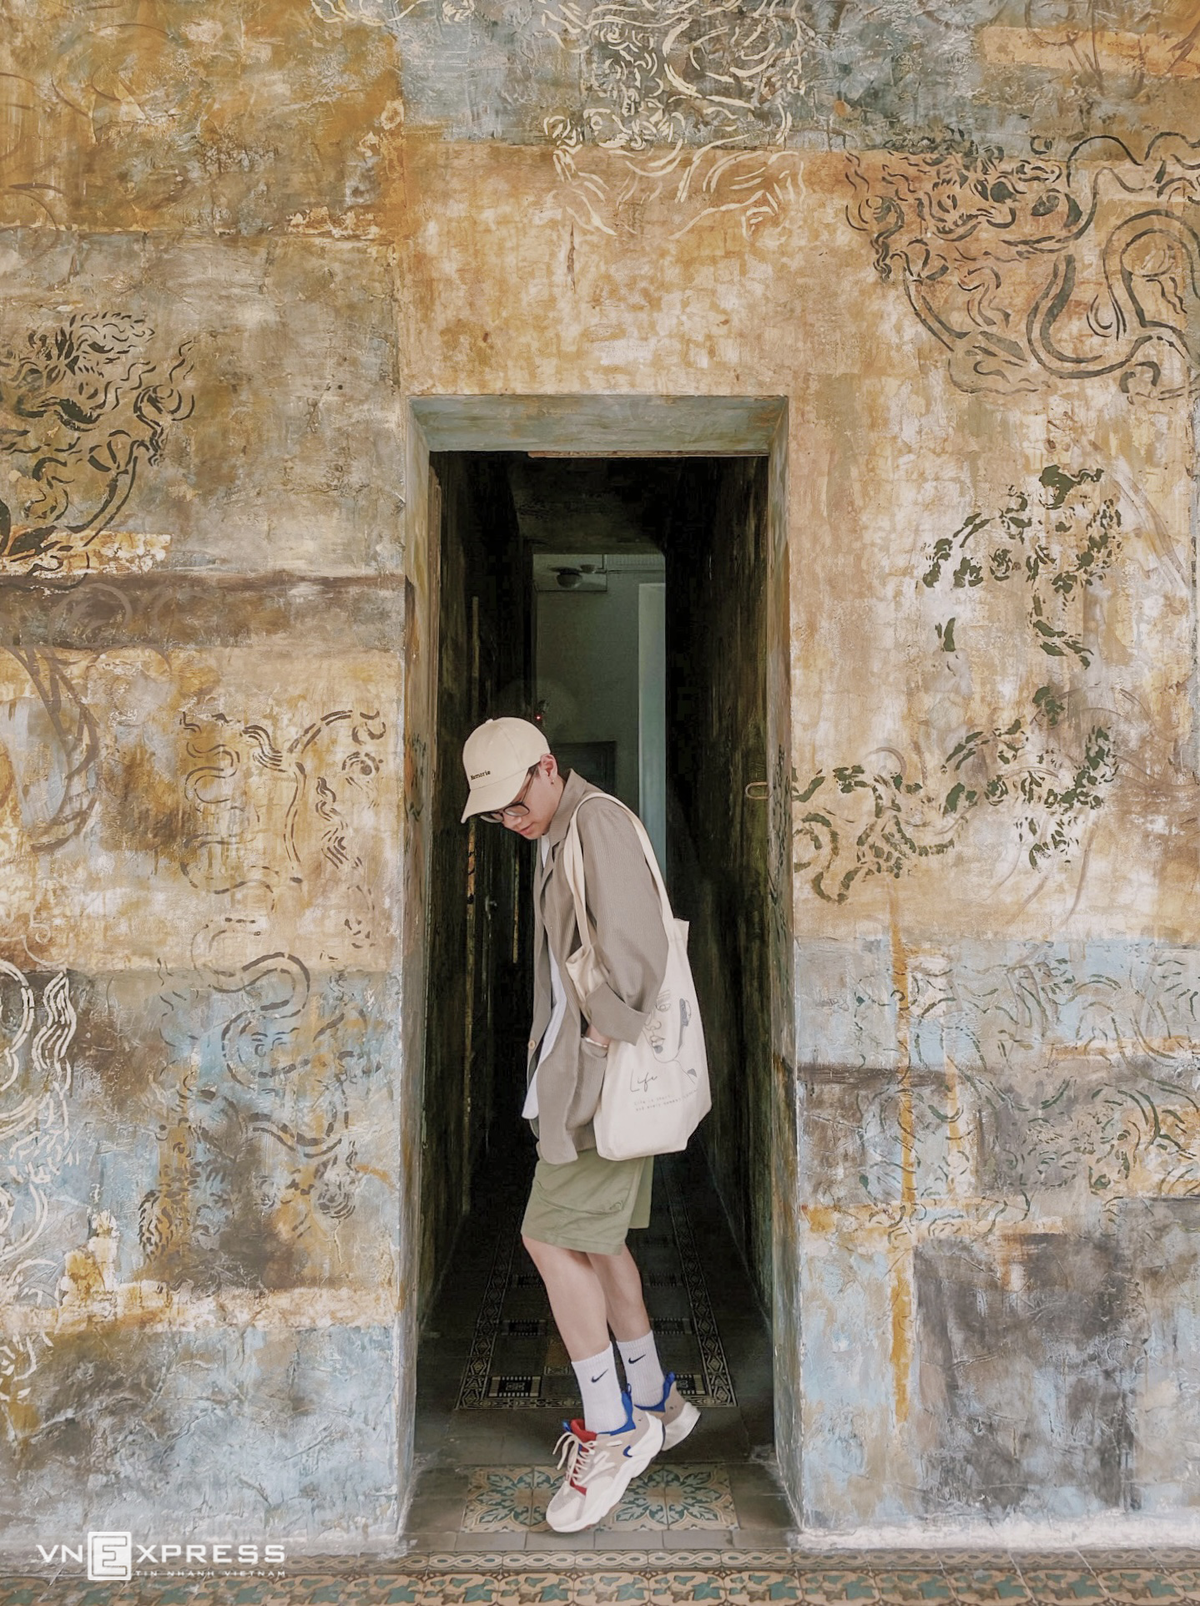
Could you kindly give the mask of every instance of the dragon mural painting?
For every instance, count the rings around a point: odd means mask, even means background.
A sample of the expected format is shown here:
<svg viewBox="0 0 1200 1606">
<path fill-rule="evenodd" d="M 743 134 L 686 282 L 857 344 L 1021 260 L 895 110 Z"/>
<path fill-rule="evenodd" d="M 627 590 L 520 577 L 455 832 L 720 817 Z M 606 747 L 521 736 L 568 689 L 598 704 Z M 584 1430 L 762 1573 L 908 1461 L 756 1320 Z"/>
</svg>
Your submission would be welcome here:
<svg viewBox="0 0 1200 1606">
<path fill-rule="evenodd" d="M 188 418 L 195 403 L 187 386 L 190 359 L 188 344 L 178 347 L 167 371 L 149 355 L 155 331 L 145 320 L 136 316 L 71 314 L 60 323 L 27 331 L 23 337 L 0 343 L 0 450 L 13 469 L 0 495 L 0 575 L 62 577 L 87 571 L 98 557 L 107 573 L 145 569 L 163 560 L 162 543 L 113 530 L 133 494 L 140 466 L 158 463 L 171 429 Z"/>
<path fill-rule="evenodd" d="M 1140 1381 L 1179 1315 L 1156 1308 L 1142 1281 L 1173 1207 L 1200 1194 L 1200 1106 L 1195 1095 L 1200 975 L 1188 937 L 1109 933 L 1108 888 L 1084 887 L 1094 842 L 1107 831 L 1107 866 L 1134 840 L 1194 840 L 1198 774 L 1188 747 L 1187 635 L 1195 628 L 1193 532 L 1171 525 L 1123 462 L 1080 431 L 1073 450 L 1015 478 L 1006 492 L 928 530 L 909 579 L 907 740 L 780 779 L 792 809 L 797 887 L 823 905 L 867 907 L 888 931 L 869 941 L 834 915 L 800 946 L 798 993 L 810 1187 L 804 1243 L 868 1300 L 876 1296 L 858 1267 L 872 1244 L 887 1264 L 878 1353 L 881 1383 L 925 1489 L 957 1510 L 1057 1509 L 1050 1486 L 1077 1478 L 1090 1508 L 1131 1508 L 1130 1457 L 1149 1465 Z M 944 373 L 982 421 L 1006 408 L 1047 419 L 1075 385 L 1095 386 L 1110 412 L 1186 421 L 1197 387 L 1200 292 L 1200 143 L 1162 132 L 1137 149 L 1111 137 L 1082 140 L 1063 156 L 1046 140 L 1022 156 L 954 137 L 905 137 L 846 157 L 848 223 L 868 237 L 880 279 L 902 290 L 921 329 L 920 362 L 944 352 Z M 834 1463 L 867 1427 L 820 1362 L 807 1369 L 809 1440 Z M 978 930 L 949 929 L 930 914 L 929 890 L 976 830 L 987 845 L 959 869 L 977 900 Z M 803 1296 L 814 1355 L 841 1346 L 823 1270 L 810 1270 Z M 1054 1398 L 1064 1431 L 1025 1417 L 1018 1399 L 1025 1343 L 1039 1356 L 1027 1375 Z M 1054 1320 L 1019 1338 L 1003 1322 L 1028 1286 L 1031 1300 L 1064 1301 Z M 1085 1469 L 1070 1451 L 1093 1407 L 1117 1425 Z M 1194 1298 L 1196 1264 L 1184 1232 L 1171 1252 L 1181 1308 Z M 1069 1399 L 1048 1380 L 1067 1355 L 1079 1383 Z M 1049 1263 L 1068 1246 L 1080 1277 Z M 1008 1422 L 1019 1421 L 1023 1443 L 1008 1449 Z M 1064 1469 L 1039 1484 L 1036 1461 Z M 1121 1360 L 1105 1350 L 1121 1333 Z"/>
<path fill-rule="evenodd" d="M 844 904 L 857 884 L 880 875 L 899 878 L 925 860 L 946 854 L 961 842 L 973 814 L 982 808 L 1007 812 L 1030 868 L 1048 867 L 1077 851 L 1092 813 L 1102 806 L 1119 766 L 1111 722 L 1087 724 L 1076 749 L 1065 714 L 1077 703 L 1062 674 L 1065 663 L 1090 666 L 1095 649 L 1071 622 L 1086 591 L 1100 587 L 1123 548 L 1121 495 L 1100 469 L 1083 468 L 1072 474 L 1050 463 L 1028 488 L 1012 488 L 1002 507 L 969 513 L 956 530 L 929 543 L 917 590 L 944 596 L 957 609 L 934 624 L 930 652 L 955 655 L 969 651 L 971 627 L 963 628 L 961 603 L 979 588 L 1025 587 L 1030 644 L 1048 658 L 1045 680 L 1032 690 L 1027 706 L 1003 711 L 989 727 L 961 731 L 942 757 L 922 751 L 909 760 L 891 752 L 886 768 L 854 762 L 820 770 L 805 784 L 791 782 L 797 870 L 821 899 Z"/>
<path fill-rule="evenodd" d="M 373 991 L 359 972 L 378 935 L 377 890 L 387 877 L 377 829 L 378 779 L 385 762 L 387 723 L 377 712 L 334 709 L 282 742 L 262 720 L 232 720 L 220 709 L 188 709 L 181 715 L 184 813 L 180 842 L 181 870 L 195 891 L 219 903 L 192 940 L 196 972 L 173 979 L 160 998 L 169 1062 L 153 1089 L 159 1120 L 160 1179 L 140 1200 L 138 1232 L 149 1273 L 175 1284 L 185 1277 L 209 1288 L 228 1280 L 274 1287 L 307 1277 L 335 1251 L 325 1235 L 354 1213 L 364 1175 L 355 1134 L 355 1115 L 382 1077 L 375 1043 L 383 1029 Z M 317 974 L 296 954 L 266 951 L 240 963 L 233 957 L 277 929 L 305 925 Z"/>
<path fill-rule="evenodd" d="M 915 141 L 911 147 L 849 158 L 850 223 L 870 236 L 880 277 L 899 279 L 920 322 L 948 349 L 950 374 L 962 390 L 1002 394 L 1039 389 L 1049 379 L 1079 380 L 1118 374 L 1123 389 L 1184 396 L 1200 360 L 1195 331 L 1200 292 L 1200 144 L 1166 132 L 1150 140 L 1140 161 L 1120 140 L 1100 136 L 1079 142 L 1065 159 L 1053 159 L 1042 146 L 1020 158 L 967 142 Z"/>
<path fill-rule="evenodd" d="M 210 964 L 188 985 L 186 978 L 161 994 L 162 1033 L 172 1056 L 154 1088 L 159 1138 L 159 1176 L 138 1205 L 137 1230 L 147 1275 L 174 1288 L 187 1281 L 202 1295 L 227 1287 L 291 1287 L 327 1269 L 327 1232 L 354 1212 L 362 1179 L 351 1117 L 379 1069 L 368 1047 L 371 1022 L 352 980 L 334 973 L 319 983 L 297 957 L 279 952 L 224 971 Z"/>
<path fill-rule="evenodd" d="M 1115 379 L 1132 402 L 1143 393 L 1167 401 L 1190 395 L 1200 361 L 1195 333 L 1200 297 L 1200 146 L 1175 133 L 1152 138 L 1140 160 L 1114 138 L 1084 140 L 1062 161 L 1041 150 L 1020 158 L 965 142 L 928 140 L 847 158 L 851 226 L 869 234 L 881 279 L 899 280 L 921 324 L 947 349 L 951 381 L 970 394 L 1034 393 L 1061 380 Z M 1001 710 L 988 727 L 963 731 L 938 755 L 890 756 L 886 767 L 862 761 L 825 766 L 806 782 L 792 779 L 797 867 L 819 898 L 844 903 L 856 884 L 879 874 L 895 877 L 959 844 L 971 815 L 983 807 L 1013 809 L 1016 834 L 1033 868 L 1071 856 L 1118 775 L 1121 719 L 1112 709 L 1064 745 L 1066 710 L 1080 702 L 1083 686 L 1069 687 L 1069 668 L 1091 669 L 1098 647 L 1085 639 L 1081 603 L 1115 581 L 1130 537 L 1153 543 L 1154 511 L 1100 466 L 1048 464 L 1030 485 L 1012 488 L 1003 506 L 969 512 L 955 530 L 928 541 L 917 589 L 952 599 L 1014 585 L 1026 588 L 1031 648 L 1059 662 L 1058 675 L 1030 688 L 1028 706 Z M 970 649 L 970 630 L 960 613 L 943 613 L 931 650 L 953 656 Z M 866 806 L 837 819 L 825 801 L 835 792 Z M 1186 565 L 1176 559 L 1165 567 L 1166 581 L 1186 585 Z"/>
<path fill-rule="evenodd" d="M 166 372 L 152 354 L 154 326 L 134 316 L 72 314 L 61 322 L 34 328 L 0 343 L 0 459 L 10 466 L 0 491 L 0 578 L 25 578 L 69 586 L 99 564 L 107 575 L 143 571 L 162 563 L 166 540 L 114 529 L 134 490 L 140 465 L 154 466 L 160 459 L 171 429 L 189 416 L 195 403 L 187 384 L 189 361 L 187 347 L 178 346 Z M 0 809 L 11 795 L 19 802 L 25 837 L 36 852 L 51 852 L 82 831 L 94 807 L 99 742 L 96 718 L 79 694 L 72 678 L 72 653 L 58 649 L 55 638 L 73 641 L 69 601 L 60 598 L 49 643 L 8 642 L 7 650 L 26 673 L 41 709 L 23 717 L 35 744 L 18 739 L 5 744 L 8 761 L 0 785 Z M 11 704 L 5 724 L 22 717 Z"/>
</svg>

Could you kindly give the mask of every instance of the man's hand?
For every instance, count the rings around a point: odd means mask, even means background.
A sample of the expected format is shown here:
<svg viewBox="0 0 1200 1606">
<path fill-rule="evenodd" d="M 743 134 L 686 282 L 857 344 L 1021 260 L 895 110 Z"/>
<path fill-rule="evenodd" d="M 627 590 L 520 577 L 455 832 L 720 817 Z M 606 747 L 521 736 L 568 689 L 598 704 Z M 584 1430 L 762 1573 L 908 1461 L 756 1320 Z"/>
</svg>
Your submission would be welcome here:
<svg viewBox="0 0 1200 1606">
<path fill-rule="evenodd" d="M 589 1023 L 587 1030 L 584 1035 L 587 1040 L 601 1047 L 608 1047 L 612 1039 L 596 1031 L 594 1027 Z"/>
</svg>

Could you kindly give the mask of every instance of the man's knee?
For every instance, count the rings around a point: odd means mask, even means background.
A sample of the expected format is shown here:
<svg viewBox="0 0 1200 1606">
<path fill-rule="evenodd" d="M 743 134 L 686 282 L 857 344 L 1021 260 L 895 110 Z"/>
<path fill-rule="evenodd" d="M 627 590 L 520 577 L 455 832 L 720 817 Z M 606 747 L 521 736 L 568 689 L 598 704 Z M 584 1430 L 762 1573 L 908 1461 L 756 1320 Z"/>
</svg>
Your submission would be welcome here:
<svg viewBox="0 0 1200 1606">
<path fill-rule="evenodd" d="M 618 1250 L 610 1253 L 588 1252 L 588 1258 L 598 1272 L 613 1271 L 622 1268 L 627 1264 L 635 1265 L 627 1244 L 623 1244 Z"/>
<path fill-rule="evenodd" d="M 522 1233 L 521 1237 L 523 1245 L 536 1264 L 546 1260 L 556 1261 L 566 1258 L 585 1262 L 589 1257 L 578 1252 L 534 1238 Z"/>
</svg>

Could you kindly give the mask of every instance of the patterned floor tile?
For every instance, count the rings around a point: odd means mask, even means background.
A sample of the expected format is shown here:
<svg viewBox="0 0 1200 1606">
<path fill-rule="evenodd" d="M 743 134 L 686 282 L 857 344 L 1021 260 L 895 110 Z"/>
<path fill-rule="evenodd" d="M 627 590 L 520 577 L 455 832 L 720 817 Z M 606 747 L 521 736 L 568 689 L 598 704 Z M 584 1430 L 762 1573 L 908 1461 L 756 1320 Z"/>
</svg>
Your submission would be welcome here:
<svg viewBox="0 0 1200 1606">
<path fill-rule="evenodd" d="M 736 1510 L 724 1468 L 654 1469 L 633 1482 L 615 1509 L 599 1525 L 599 1536 L 609 1531 L 630 1534 L 642 1531 L 727 1529 L 737 1524 Z M 531 1528 L 540 1529 L 545 1525 L 545 1509 L 560 1480 L 539 1470 L 532 1507 L 526 1522 Z"/>
<path fill-rule="evenodd" d="M 1184 1565 L 1176 1565 L 1171 1570 L 1171 1578 L 1177 1587 L 1186 1591 L 1200 1600 L 1200 1567 Z"/>
<path fill-rule="evenodd" d="M 515 1606 L 533 1606 L 537 1603 L 552 1602 L 574 1602 L 575 1580 L 552 1572 L 544 1572 L 539 1574 L 528 1574 L 523 1580 L 523 1592 Z"/>
<path fill-rule="evenodd" d="M 575 1582 L 572 1606 L 610 1606 L 619 1602 L 649 1602 L 653 1599 L 650 1582 L 641 1571 L 625 1571 L 614 1570 L 593 1572 Z"/>
<path fill-rule="evenodd" d="M 663 1488 L 667 1526 L 672 1529 L 729 1528 L 737 1524 L 737 1514 L 727 1470 L 721 1466 L 692 1465 L 685 1467 L 664 1467 L 654 1475 Z"/>
<path fill-rule="evenodd" d="M 653 1469 L 631 1483 L 621 1501 L 600 1526 L 603 1532 L 637 1532 L 646 1529 L 730 1529 L 737 1526 L 737 1508 L 729 1484 L 729 1473 L 721 1466 L 689 1466 Z M 470 1471 L 463 1517 L 463 1531 L 467 1534 L 489 1534 L 546 1529 L 546 1508 L 561 1480 L 561 1475 L 540 1466 L 480 1466 Z"/>
<path fill-rule="evenodd" d="M 692 1602 L 723 1602 L 729 1599 L 726 1583 L 721 1575 L 707 1571 L 679 1568 L 645 1574 L 650 1593 L 648 1598 L 657 1606 L 661 1603 Z"/>
<path fill-rule="evenodd" d="M 525 1467 L 482 1467 L 471 1470 L 461 1528 L 467 1533 L 510 1532 L 531 1529 L 544 1521 L 546 1504 L 560 1480 L 544 1469 Z"/>
<path fill-rule="evenodd" d="M 840 1606 L 847 1602 L 874 1602 L 880 1599 L 869 1570 L 864 1568 L 842 1569 L 833 1567 L 817 1568 L 798 1568 L 799 1598 L 807 1606 Z"/>
<path fill-rule="evenodd" d="M 725 1599 L 733 1606 L 751 1606 L 760 1602 L 801 1602 L 821 1598 L 802 1595 L 800 1583 L 795 1573 L 784 1571 L 754 1570 L 728 1572 L 724 1577 Z M 874 1599 L 873 1595 L 863 1599 Z"/>
<path fill-rule="evenodd" d="M 726 1470 L 721 1466 L 692 1466 L 677 1468 L 653 1468 L 632 1483 L 619 1504 L 600 1524 L 601 1531 L 635 1532 L 648 1529 L 697 1530 L 728 1529 L 737 1523 L 737 1514 Z"/>
<path fill-rule="evenodd" d="M 939 1567 L 914 1569 L 884 1569 L 872 1572 L 872 1581 L 883 1601 L 900 1603 L 904 1606 L 923 1606 L 927 1603 L 955 1603 L 954 1590 Z"/>
<path fill-rule="evenodd" d="M 420 1597 L 422 1605 L 435 1606 L 465 1606 L 469 1603 L 480 1603 L 484 1606 L 520 1598 L 520 1579 L 511 1580 L 482 1572 L 465 1570 L 460 1573 L 446 1573 L 426 1582 Z"/>
<path fill-rule="evenodd" d="M 1101 1567 L 1096 1570 L 1096 1578 L 1104 1592 L 1103 1598 L 1117 1606 L 1142 1606 L 1149 1602 L 1175 1603 L 1193 1602 L 1200 1598 L 1200 1592 L 1177 1574 L 1166 1575 L 1158 1568 L 1125 1567 L 1112 1569 Z"/>
<path fill-rule="evenodd" d="M 1057 1606 L 1064 1603 L 1104 1602 L 1106 1592 L 1090 1569 L 1072 1567 L 1052 1568 L 1022 1569 L 1022 1575 L 1032 1598 L 1046 1606 Z"/>
<path fill-rule="evenodd" d="M 1106 1566 L 1103 1557 L 1088 1557 L 1087 1566 L 1046 1565 L 1046 1558 L 1022 1558 L 1019 1567 L 993 1555 L 981 1560 L 955 1555 L 947 1568 L 912 1565 L 912 1557 L 874 1552 L 833 1557 L 783 1551 L 733 1552 L 727 1549 L 645 1552 L 634 1562 L 628 1553 L 553 1551 L 517 1553 L 491 1549 L 468 1554 L 418 1554 L 358 1571 L 350 1560 L 302 1569 L 283 1580 L 194 1580 L 174 1582 L 145 1579 L 123 1587 L 89 1585 L 81 1579 L 0 1579 L 0 1603 L 15 1606 L 331 1606 L 618 1606 L 674 1606 L 691 1601 L 753 1606 L 769 1602 L 795 1602 L 797 1606 L 906 1606 L 927 1601 L 967 1606 L 1028 1602 L 1041 1606 L 1072 1599 L 1114 1602 L 1114 1606 L 1199 1605 L 1196 1571 L 1136 1565 Z"/>
<path fill-rule="evenodd" d="M 647 1476 L 634 1480 L 614 1510 L 605 1517 L 600 1525 L 600 1531 L 635 1532 L 649 1530 L 665 1530 L 667 1525 L 666 1498 L 661 1480 Z"/>
<path fill-rule="evenodd" d="M 966 1606 L 1003 1606 L 1007 1603 L 1029 1602 L 1032 1598 L 1021 1577 L 1008 1567 L 960 1565 L 947 1567 L 946 1578 L 954 1592 L 954 1599 Z"/>
</svg>

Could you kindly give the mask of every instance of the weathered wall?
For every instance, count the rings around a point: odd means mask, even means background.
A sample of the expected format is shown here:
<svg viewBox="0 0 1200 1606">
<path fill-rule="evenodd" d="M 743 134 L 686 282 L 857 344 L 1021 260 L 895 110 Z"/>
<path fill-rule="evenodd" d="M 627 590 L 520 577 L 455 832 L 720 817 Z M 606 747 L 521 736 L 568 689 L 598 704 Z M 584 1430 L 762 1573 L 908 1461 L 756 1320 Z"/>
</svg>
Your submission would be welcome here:
<svg viewBox="0 0 1200 1606">
<path fill-rule="evenodd" d="M 0 520 L 2 640 L 3 1023 L 1 1481 L 13 1541 L 55 1524 L 121 1525 L 174 1509 L 193 1532 L 218 1512 L 238 1529 L 385 1536 L 405 1491 L 435 612 L 419 442 L 404 421 L 406 396 L 442 392 L 750 393 L 785 397 L 790 744 L 772 742 L 772 840 L 795 831 L 793 883 L 771 866 L 771 930 L 794 933 L 795 1038 L 777 1000 L 774 1170 L 781 1460 L 805 1522 L 827 1531 L 962 1519 L 1188 1523 L 1195 1499 L 1197 1106 L 1196 687 L 1190 392 L 1197 364 L 1197 55 L 1189 3 L 709 5 L 556 8 L 544 0 L 281 0 L 269 7 L 159 0 L 86 13 L 6 0 L 2 22 Z"/>
<path fill-rule="evenodd" d="M 101 1521 L 134 1522 L 152 1500 L 164 1520 L 343 1531 L 350 1502 L 378 1525 L 396 1508 L 396 1424 L 368 1403 L 393 1387 L 397 1312 L 406 1296 L 398 1277 L 395 1104 L 398 753 L 404 604 L 375 445 L 393 411 L 395 338 L 379 259 L 341 244 L 81 241 L 13 236 L 2 391 L 7 459 L 2 718 L 4 1137 L 0 1480 L 7 1534 L 24 1539 Z"/>
<path fill-rule="evenodd" d="M 690 921 L 689 951 L 704 1017 L 714 1105 L 701 1135 L 735 1233 L 765 1306 L 771 1303 L 771 1230 L 772 1072 L 768 937 L 766 773 L 767 769 L 766 696 L 767 462 L 761 458 L 689 462 L 681 475 L 667 541 L 668 768 L 675 790 L 671 852 L 676 911 Z"/>
</svg>

